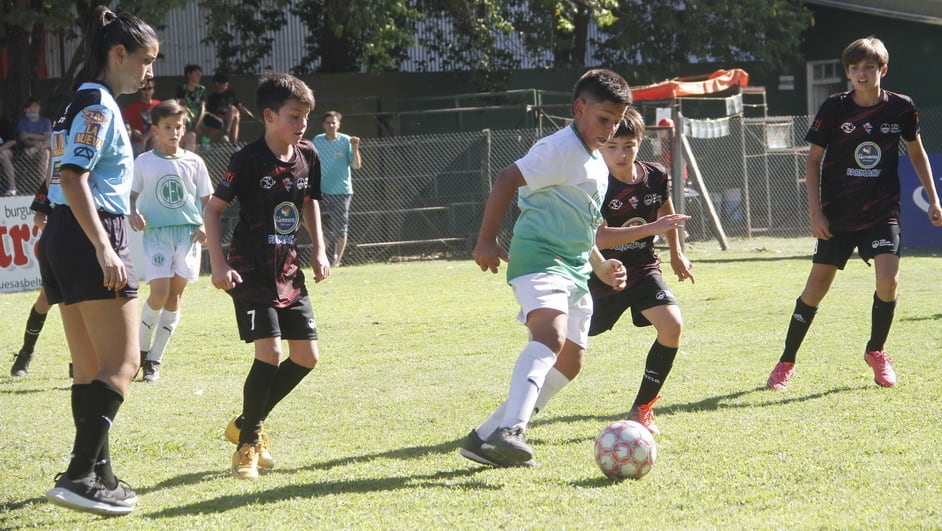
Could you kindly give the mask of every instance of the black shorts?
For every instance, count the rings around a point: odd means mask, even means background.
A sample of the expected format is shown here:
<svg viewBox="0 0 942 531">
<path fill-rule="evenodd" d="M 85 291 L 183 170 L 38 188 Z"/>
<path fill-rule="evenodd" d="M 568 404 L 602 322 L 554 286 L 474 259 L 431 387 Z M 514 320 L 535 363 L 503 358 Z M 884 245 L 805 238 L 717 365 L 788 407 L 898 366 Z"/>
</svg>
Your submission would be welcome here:
<svg viewBox="0 0 942 531">
<path fill-rule="evenodd" d="M 247 343 L 251 343 L 256 340 L 277 337 L 288 340 L 318 340 L 316 325 L 309 297 L 304 295 L 288 308 L 281 308 L 233 299 L 240 338 Z"/>
<path fill-rule="evenodd" d="M 126 285 L 118 291 L 104 288 L 104 276 L 94 247 L 83 231 L 70 208 L 62 204 L 52 209 L 39 242 L 39 265 L 45 291 L 50 304 L 71 304 L 85 301 L 114 299 L 118 297 L 137 298 L 138 282 L 128 244 L 129 227 L 125 216 L 98 211 L 98 216 L 111 241 L 111 245 L 124 264 L 128 279 Z"/>
<path fill-rule="evenodd" d="M 678 305 L 677 301 L 660 273 L 643 278 L 631 287 L 620 292 L 613 292 L 603 297 L 597 297 L 593 292 L 593 301 L 594 307 L 588 336 L 594 336 L 613 328 L 615 324 L 626 310 L 631 309 L 633 324 L 638 327 L 651 326 L 650 321 L 642 315 L 642 311 L 658 306 L 667 305 Z"/>
<path fill-rule="evenodd" d="M 875 226 L 865 230 L 834 233 L 829 240 L 817 240 L 815 251 L 813 257 L 813 263 L 818 264 L 833 265 L 842 271 L 855 248 L 856 248 L 860 257 L 869 265 L 869 259 L 881 254 L 893 254 L 901 257 L 900 238 L 901 233 L 899 224 L 888 223 Z"/>
</svg>

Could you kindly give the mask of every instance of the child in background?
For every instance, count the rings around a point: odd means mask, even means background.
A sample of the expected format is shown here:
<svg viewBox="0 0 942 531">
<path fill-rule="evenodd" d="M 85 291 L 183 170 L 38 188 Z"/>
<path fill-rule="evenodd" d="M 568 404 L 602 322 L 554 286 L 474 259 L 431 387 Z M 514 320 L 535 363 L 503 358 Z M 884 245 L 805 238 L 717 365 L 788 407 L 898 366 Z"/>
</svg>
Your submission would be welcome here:
<svg viewBox="0 0 942 531">
<path fill-rule="evenodd" d="M 602 222 L 600 209 L 608 181 L 608 170 L 598 151 L 611 138 L 631 101 L 630 87 L 621 76 L 609 70 L 595 69 L 587 72 L 577 81 L 573 93 L 573 124 L 536 142 L 525 156 L 503 169 L 497 176 L 486 205 L 474 255 L 475 261 L 482 270 L 497 273 L 501 259 L 508 263 L 507 278 L 521 307 L 518 318 L 528 328 L 530 341 L 520 354 L 512 372 L 508 399 L 480 429 L 470 431 L 459 452 L 466 458 L 492 466 L 533 466 L 533 451 L 526 438 L 525 431 L 540 392 L 559 352 L 570 342 L 578 349 L 585 349 L 592 306 L 587 284 L 590 271 L 617 290 L 625 286 L 625 268 L 616 260 L 605 260 L 594 244 L 596 229 Z M 502 220 L 518 188 L 520 213 L 515 225 L 508 256 L 499 246 L 497 236 Z"/>
<path fill-rule="evenodd" d="M 203 158 L 179 147 L 186 132 L 186 109 L 175 101 L 169 100 L 156 105 L 151 111 L 156 148 L 140 155 L 135 161 L 131 197 L 131 228 L 137 231 L 144 231 L 143 242 L 147 262 L 145 275 L 150 287 L 150 294 L 141 311 L 140 340 L 143 380 L 151 382 L 160 379 L 159 370 L 166 347 L 180 319 L 180 303 L 186 285 L 199 279 L 202 246 L 206 241 L 202 213 L 212 191 L 211 182 Z"/>
<path fill-rule="evenodd" d="M 239 128 L 242 114 L 255 120 L 253 113 L 241 103 L 230 87 L 228 77 L 222 73 L 216 73 L 213 77 L 214 90 L 206 96 L 206 114 L 204 118 L 204 125 L 207 129 L 207 135 L 216 140 L 237 143 L 239 138 Z"/>
<path fill-rule="evenodd" d="M 244 382 L 242 413 L 231 420 L 225 431 L 226 438 L 238 446 L 231 460 L 231 474 L 240 479 L 257 479 L 259 467 L 270 469 L 274 464 L 270 451 L 270 440 L 263 428 L 263 422 L 274 407 L 294 389 L 318 362 L 317 330 L 298 255 L 295 235 L 303 222 L 312 239 L 314 279 L 318 283 L 329 275 L 319 210 L 321 168 L 317 151 L 311 143 L 303 138 L 309 114 L 315 107 L 313 92 L 301 80 L 287 74 L 273 73 L 263 77 L 256 91 L 256 108 L 264 123 L 265 135 L 232 155 L 227 173 L 217 186 L 204 212 L 213 285 L 228 292 L 233 299 L 240 339 L 254 344 L 255 360 Z M 221 214 L 235 198 L 239 205 L 239 220 L 232 237 L 228 257 L 223 253 Z M 282 361 L 282 339 L 288 342 L 288 359 Z"/>
<path fill-rule="evenodd" d="M 871 313 L 870 337 L 864 349 L 864 358 L 874 372 L 874 382 L 883 387 L 896 386 L 897 380 L 891 358 L 883 351 L 896 308 L 900 255 L 900 183 L 898 168 L 900 140 L 905 140 L 909 157 L 928 199 L 928 214 L 931 225 L 942 226 L 942 211 L 926 153 L 921 140 L 918 116 L 914 103 L 909 97 L 881 89 L 881 80 L 887 74 L 888 53 L 882 41 L 872 36 L 854 41 L 845 48 L 841 58 L 853 90 L 832 95 L 821 106 L 806 136 L 811 145 L 805 171 L 811 232 L 817 240 L 810 274 L 792 313 L 781 358 L 766 381 L 767 389 L 784 390 L 794 374 L 797 351 L 838 271 L 843 269 L 855 248 L 866 263 L 874 262 L 876 282 Z"/>
<path fill-rule="evenodd" d="M 50 140 L 52 133 L 52 122 L 41 115 L 41 103 L 36 97 L 29 97 L 24 104 L 24 116 L 19 122 L 17 128 L 17 148 L 27 155 L 34 156 L 38 155 L 39 159 L 38 165 L 40 170 L 40 176 L 44 178 L 49 170 L 48 165 L 51 158 L 51 151 Z M 16 195 L 15 182 L 11 180 L 11 186 L 7 191 L 7 195 Z"/>
<path fill-rule="evenodd" d="M 185 82 L 177 87 L 175 99 L 187 109 L 187 132 L 180 144 L 186 151 L 195 151 L 198 138 L 202 132 L 201 121 L 205 112 L 205 105 L 206 87 L 200 84 L 202 73 L 201 66 L 194 64 L 189 64 L 184 67 Z"/>
</svg>

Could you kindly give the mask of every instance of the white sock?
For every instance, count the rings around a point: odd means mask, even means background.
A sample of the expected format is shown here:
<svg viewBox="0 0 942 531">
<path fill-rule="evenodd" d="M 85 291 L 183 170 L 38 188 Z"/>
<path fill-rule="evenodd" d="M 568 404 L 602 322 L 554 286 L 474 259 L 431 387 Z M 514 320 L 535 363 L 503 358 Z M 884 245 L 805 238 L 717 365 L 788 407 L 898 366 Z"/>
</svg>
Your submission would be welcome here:
<svg viewBox="0 0 942 531">
<path fill-rule="evenodd" d="M 161 311 L 160 309 L 152 309 L 146 300 L 141 313 L 141 323 L 139 335 L 141 351 L 149 351 L 151 347 L 151 342 L 154 330 Z"/>
<path fill-rule="evenodd" d="M 146 360 L 159 362 L 172 335 L 180 319 L 180 314 L 179 310 L 175 312 L 164 310 L 160 316 L 157 329 L 154 335 L 154 342 L 146 358 Z"/>
<path fill-rule="evenodd" d="M 544 383 L 540 391 L 535 404 L 534 413 L 544 410 L 546 405 L 554 395 L 558 393 L 562 388 L 569 384 L 571 380 L 554 367 L 552 367 L 546 377 Z"/>
<path fill-rule="evenodd" d="M 506 409 L 507 402 L 505 401 L 491 415 L 476 431 L 479 437 L 483 440 L 485 440 L 500 427 L 501 423 L 503 420 Z"/>
<path fill-rule="evenodd" d="M 536 401 L 533 413 L 543 410 L 549 400 L 571 381 L 553 366 L 546 376 L 543 386 L 540 391 Z M 476 429 L 477 434 L 482 440 L 486 440 L 490 435 L 498 429 L 503 421 L 504 416 L 508 402 L 504 401 L 481 426 Z"/>
<path fill-rule="evenodd" d="M 537 398 L 545 380 L 547 374 L 555 363 L 556 355 L 550 348 L 543 344 L 532 340 L 523 350 L 519 356 L 512 373 L 510 391 L 506 404 L 506 408 L 501 427 L 518 427 L 525 430 L 533 411 Z"/>
</svg>

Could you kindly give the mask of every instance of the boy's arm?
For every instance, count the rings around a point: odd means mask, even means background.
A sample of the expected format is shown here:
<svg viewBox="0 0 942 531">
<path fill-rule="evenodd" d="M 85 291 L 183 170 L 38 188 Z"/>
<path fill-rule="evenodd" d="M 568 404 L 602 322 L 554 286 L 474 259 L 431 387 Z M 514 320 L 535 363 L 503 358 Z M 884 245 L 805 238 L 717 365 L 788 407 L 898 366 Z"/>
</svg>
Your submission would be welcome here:
<svg viewBox="0 0 942 531">
<path fill-rule="evenodd" d="M 526 181 L 516 164 L 510 164 L 498 173 L 484 209 L 483 217 L 473 254 L 475 261 L 482 271 L 489 270 L 493 273 L 497 273 L 501 260 L 509 263 L 509 257 L 500 247 L 497 238 L 500 226 L 518 188 L 525 185 Z"/>
<path fill-rule="evenodd" d="M 207 246 L 210 260 L 212 276 L 212 284 L 219 289 L 230 290 L 243 281 L 238 272 L 232 269 L 227 262 L 222 247 L 222 237 L 221 214 L 229 204 L 213 195 L 206 206 L 203 215 L 206 234 Z"/>
<path fill-rule="evenodd" d="M 145 229 L 146 225 L 146 221 L 139 211 L 136 202 L 139 196 L 139 192 L 132 191 L 130 195 L 130 214 L 129 223 L 132 229 L 136 231 L 141 231 Z"/>
<path fill-rule="evenodd" d="M 627 279 L 627 271 L 621 261 L 614 259 L 605 259 L 599 250 L 597 246 L 593 245 L 589 257 L 589 263 L 593 271 L 599 279 L 617 291 L 621 291 L 625 288 Z"/>
<path fill-rule="evenodd" d="M 907 141 L 908 153 L 912 164 L 922 184 L 927 196 L 929 203 L 929 208 L 927 212 L 930 221 L 933 226 L 942 226 L 942 209 L 933 178 L 931 167 L 928 158 L 921 141 L 921 137 L 918 133 L 914 141 Z"/>
<path fill-rule="evenodd" d="M 257 119 L 254 115 L 245 105 L 240 102 L 238 104 L 237 102 L 237 107 L 240 111 L 243 114 L 254 120 L 258 120 Z"/>
<path fill-rule="evenodd" d="M 195 243 L 201 243 L 204 247 L 207 243 L 207 240 L 205 227 L 205 223 L 198 226 L 191 234 L 191 241 Z M 211 196 L 207 195 L 200 198 L 202 208 L 204 212 Z"/>
<path fill-rule="evenodd" d="M 666 237 L 669 247 L 671 267 L 678 280 L 682 282 L 688 277 L 692 283 L 696 283 L 692 272 L 692 264 L 687 258 L 682 251 L 679 244 L 679 229 L 683 227 L 683 222 L 675 225 L 666 232 Z M 676 216 L 672 202 L 669 196 L 659 209 L 658 213 L 660 217 L 658 221 L 667 217 Z M 691 216 L 684 216 L 689 220 Z"/>
<path fill-rule="evenodd" d="M 816 238 L 825 240 L 830 239 L 831 235 L 828 222 L 822 210 L 820 196 L 821 172 L 821 165 L 825 151 L 824 147 L 811 143 L 808 158 L 806 162 L 806 191 L 808 202 L 809 216 L 812 235 Z"/>
<path fill-rule="evenodd" d="M 302 205 L 302 213 L 305 226 L 311 237 L 312 243 L 312 266 L 315 278 L 315 283 L 326 279 L 330 274 L 330 264 L 327 258 L 325 241 L 324 240 L 321 219 L 319 204 L 319 200 L 309 199 Z"/>
</svg>

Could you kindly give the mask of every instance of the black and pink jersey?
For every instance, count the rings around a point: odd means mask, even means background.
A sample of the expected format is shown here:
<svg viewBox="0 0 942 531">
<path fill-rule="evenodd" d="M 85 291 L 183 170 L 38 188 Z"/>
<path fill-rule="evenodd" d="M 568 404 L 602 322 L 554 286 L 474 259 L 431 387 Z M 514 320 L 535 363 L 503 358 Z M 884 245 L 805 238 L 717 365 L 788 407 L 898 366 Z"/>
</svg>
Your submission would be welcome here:
<svg viewBox="0 0 942 531">
<path fill-rule="evenodd" d="M 643 225 L 657 220 L 659 210 L 669 198 L 669 174 L 665 166 L 659 163 L 635 161 L 635 168 L 643 178 L 636 184 L 627 184 L 609 175 L 608 187 L 601 211 L 608 227 L 630 227 Z M 603 257 L 619 259 L 627 269 L 627 289 L 644 277 L 660 273 L 660 260 L 654 251 L 654 235 L 608 249 L 601 249 Z"/>
<path fill-rule="evenodd" d="M 298 261 L 296 237 L 302 222 L 301 214 L 304 201 L 321 199 L 320 182 L 320 162 L 316 149 L 308 140 L 302 140 L 295 147 L 295 155 L 290 163 L 281 161 L 271 152 L 263 138 L 248 145 L 231 156 L 228 171 L 215 189 L 214 196 L 228 203 L 235 199 L 239 200 L 239 220 L 233 234 L 227 260 L 230 266 L 240 274 L 243 282 L 228 292 L 235 299 L 282 308 L 288 307 L 305 294 L 304 276 Z"/>
<path fill-rule="evenodd" d="M 898 223 L 900 212 L 900 183 L 898 169 L 900 139 L 914 141 L 919 131 L 918 114 L 912 100 L 907 96 L 883 90 L 878 103 L 870 107 L 862 107 L 853 102 L 853 91 L 831 95 L 821 106 L 806 136 L 806 140 L 826 149 L 821 174 L 821 203 L 831 231 L 841 232 L 862 230 L 884 223 Z"/>
</svg>

